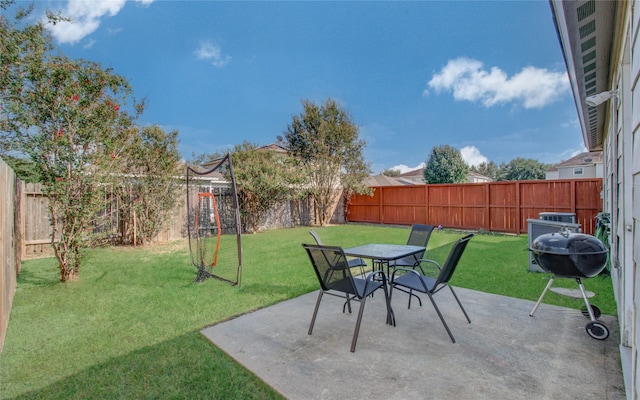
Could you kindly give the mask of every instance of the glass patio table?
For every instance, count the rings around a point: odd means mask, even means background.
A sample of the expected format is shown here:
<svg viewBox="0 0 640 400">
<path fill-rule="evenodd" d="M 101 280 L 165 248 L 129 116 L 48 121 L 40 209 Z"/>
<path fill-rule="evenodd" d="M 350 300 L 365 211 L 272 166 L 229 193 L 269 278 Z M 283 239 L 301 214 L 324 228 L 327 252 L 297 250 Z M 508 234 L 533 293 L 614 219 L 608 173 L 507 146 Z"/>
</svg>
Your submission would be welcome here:
<svg viewBox="0 0 640 400">
<path fill-rule="evenodd" d="M 380 270 L 383 270 L 385 265 L 387 266 L 387 276 L 389 273 L 389 262 L 395 260 L 410 256 L 425 251 L 425 247 L 411 245 L 381 244 L 374 243 L 372 244 L 366 244 L 354 247 L 343 249 L 345 255 L 354 257 L 372 259 L 374 263 L 373 267 L 375 270 L 376 264 L 380 264 Z"/>
</svg>

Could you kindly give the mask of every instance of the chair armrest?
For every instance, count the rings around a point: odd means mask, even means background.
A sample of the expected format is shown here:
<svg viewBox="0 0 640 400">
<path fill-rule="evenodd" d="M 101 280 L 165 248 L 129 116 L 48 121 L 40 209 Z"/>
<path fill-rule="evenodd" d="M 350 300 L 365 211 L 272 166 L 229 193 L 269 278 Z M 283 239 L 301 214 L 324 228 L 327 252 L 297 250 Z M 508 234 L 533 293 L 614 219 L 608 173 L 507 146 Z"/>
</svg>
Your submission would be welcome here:
<svg viewBox="0 0 640 400">
<path fill-rule="evenodd" d="M 383 278 L 380 279 L 384 282 L 386 282 L 386 276 L 383 271 L 374 271 L 366 277 L 365 281 L 368 282 L 372 280 L 378 275 L 379 275 Z"/>
<path fill-rule="evenodd" d="M 352 259 L 348 259 L 347 262 L 349 266 L 349 268 L 358 267 L 362 267 L 367 265 L 363 258 L 353 258 Z"/>
<path fill-rule="evenodd" d="M 428 259 L 419 259 L 414 266 L 414 268 L 419 268 L 421 272 L 423 275 L 427 275 L 425 271 L 425 268 L 423 268 L 422 263 L 426 263 L 427 265 L 434 266 L 437 268 L 439 274 L 441 270 L 441 265 L 440 267 L 439 263 L 434 260 Z"/>
<path fill-rule="evenodd" d="M 367 276 L 365 279 L 365 285 L 364 289 L 365 293 L 366 293 L 369 283 L 374 279 L 376 275 L 380 275 L 382 281 L 385 286 L 387 282 L 387 280 L 386 276 L 383 271 L 375 271 Z"/>
<path fill-rule="evenodd" d="M 425 278 L 431 278 L 419 273 L 413 268 L 398 268 L 393 271 L 390 283 L 394 288 L 396 284 L 395 281 L 395 276 L 397 271 L 404 271 L 403 276 L 407 274 L 414 274 L 417 278 L 419 282 L 423 289 L 413 286 L 413 287 L 403 284 L 398 284 L 398 285 L 414 289 L 420 291 L 424 293 L 430 293 L 431 291 L 425 282 Z"/>
<path fill-rule="evenodd" d="M 393 283 L 395 279 L 395 276 L 398 271 L 403 271 L 406 273 L 412 273 L 418 276 L 422 275 L 413 268 L 408 268 L 400 267 L 398 268 L 394 268 L 394 270 L 391 277 L 390 283 Z"/>
</svg>

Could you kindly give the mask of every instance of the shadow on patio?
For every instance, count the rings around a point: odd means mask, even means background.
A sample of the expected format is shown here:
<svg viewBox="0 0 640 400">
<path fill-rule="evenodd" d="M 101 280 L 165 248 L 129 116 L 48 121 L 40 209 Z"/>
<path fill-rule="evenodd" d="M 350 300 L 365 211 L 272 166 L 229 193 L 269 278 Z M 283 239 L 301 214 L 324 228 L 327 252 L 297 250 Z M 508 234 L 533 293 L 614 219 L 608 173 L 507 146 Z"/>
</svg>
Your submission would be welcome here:
<svg viewBox="0 0 640 400">
<path fill-rule="evenodd" d="M 306 335 L 318 291 L 203 329 L 202 333 L 223 350 L 289 399 L 619 399 L 625 399 L 620 363 L 618 322 L 615 317 L 604 315 L 600 319 L 612 333 L 604 342 L 590 338 L 584 329 L 588 320 L 577 310 L 542 304 L 533 317 L 528 317 L 534 302 L 455 288 L 472 321 L 469 325 L 448 290 L 437 294 L 436 299 L 457 341 L 452 343 L 427 298 L 419 308 L 414 301 L 410 310 L 406 308 L 407 296 L 401 293 L 394 294 L 393 303 L 397 327 L 386 326 L 383 295 L 368 298 L 355 354 L 349 351 L 358 305 L 352 314 L 342 314 L 342 300 L 331 296 L 324 296 L 312 336 Z"/>
</svg>

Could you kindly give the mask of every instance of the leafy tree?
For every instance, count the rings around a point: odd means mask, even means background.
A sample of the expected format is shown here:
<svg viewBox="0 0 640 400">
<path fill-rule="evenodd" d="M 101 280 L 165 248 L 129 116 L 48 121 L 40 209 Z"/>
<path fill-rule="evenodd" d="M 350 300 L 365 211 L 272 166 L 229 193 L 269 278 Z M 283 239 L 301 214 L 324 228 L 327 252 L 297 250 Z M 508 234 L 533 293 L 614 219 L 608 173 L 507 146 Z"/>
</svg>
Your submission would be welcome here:
<svg viewBox="0 0 640 400">
<path fill-rule="evenodd" d="M 328 223 L 331 217 L 331 206 L 340 192 L 348 199 L 353 193 L 369 193 L 370 189 L 366 188 L 364 183 L 365 179 L 371 173 L 369 165 L 365 162 L 363 152 L 366 142 L 359 138 L 359 129 L 347 112 L 329 97 L 324 104 L 319 106 L 308 100 L 302 100 L 304 110 L 299 116 L 294 116 L 291 123 L 284 134 L 288 147 L 309 171 L 307 185 L 314 202 L 316 223 L 322 225 Z"/>
<path fill-rule="evenodd" d="M 16 11 L 15 23 L 9 20 L 5 13 L 8 8 L 12 5 L 13 1 L 1 1 L 0 8 L 4 12 L 0 14 L 0 154 L 6 154 L 13 149 L 11 137 L 11 115 L 7 105 L 14 93 L 19 92 L 22 82 L 23 76 L 27 71 L 27 65 L 41 65 L 43 55 L 52 49 L 51 39 L 47 36 L 42 24 L 27 25 L 20 29 L 15 26 L 28 17 L 33 7 L 26 9 L 21 8 Z"/>
<path fill-rule="evenodd" d="M 399 176 L 401 173 L 401 171 L 396 169 L 388 169 L 383 171 L 382 170 L 381 174 L 386 176 L 391 177 Z"/>
<path fill-rule="evenodd" d="M 469 168 L 462 157 L 460 151 L 448 145 L 442 145 L 433 147 L 427 161 L 424 173 L 424 178 L 427 183 L 435 184 L 440 183 L 461 183 L 466 182 Z"/>
<path fill-rule="evenodd" d="M 18 157 L 7 155 L 2 156 L 2 158 L 12 169 L 16 174 L 17 177 L 24 182 L 33 183 L 39 182 L 40 178 L 39 174 L 37 170 L 37 165 L 33 161 L 28 158 L 22 157 Z"/>
<path fill-rule="evenodd" d="M 222 158 L 227 153 L 221 153 L 217 152 L 213 153 L 205 153 L 197 154 L 193 151 L 190 159 L 186 160 L 186 165 L 196 170 L 201 169 L 201 166 L 210 162 L 214 160 Z"/>
<path fill-rule="evenodd" d="M 127 100 L 131 94 L 131 88 L 124 78 L 97 64 L 85 61 L 72 61 L 62 55 L 51 55 L 52 43 L 41 22 L 23 27 L 16 26 L 27 14 L 19 11 L 15 23 L 0 15 L 0 129 L 3 148 L 29 157 L 35 164 L 43 186 L 43 192 L 49 197 L 49 208 L 53 229 L 52 244 L 59 266 L 61 281 L 76 280 L 79 276 L 82 253 L 89 235 L 90 224 L 101 203 L 103 188 L 118 176 L 119 158 L 133 141 L 137 131 L 133 124 L 144 104 L 136 104 L 127 112 Z"/>
<path fill-rule="evenodd" d="M 134 138 L 130 146 L 125 149 L 126 157 L 122 157 L 122 170 L 127 172 L 123 177 L 123 182 L 118 185 L 121 207 L 119 211 L 124 221 L 129 221 L 123 228 L 122 237 L 127 238 L 130 243 L 143 244 L 152 240 L 160 231 L 165 221 L 170 219 L 180 196 L 179 190 L 181 184 L 178 178 L 182 172 L 180 168 L 181 155 L 178 150 L 178 131 L 172 131 L 167 133 L 160 127 L 155 125 L 142 128 Z"/>
<path fill-rule="evenodd" d="M 306 176 L 304 169 L 299 166 L 296 159 L 288 154 L 277 153 L 269 150 L 261 150 L 255 145 L 245 142 L 240 145 L 236 145 L 232 153 L 232 159 L 243 226 L 248 233 L 257 229 L 269 210 L 278 203 L 284 200 L 300 198 L 304 193 L 302 185 Z"/>
<path fill-rule="evenodd" d="M 545 179 L 545 172 L 550 166 L 533 159 L 517 158 L 512 160 L 507 164 L 502 163 L 500 166 L 499 176 L 499 180 L 507 180 L 511 181 L 520 180 L 530 180 Z"/>
<path fill-rule="evenodd" d="M 499 177 L 499 167 L 492 161 L 480 163 L 478 166 L 470 166 L 469 169 L 477 173 L 488 177 L 495 181 L 497 181 Z"/>
</svg>

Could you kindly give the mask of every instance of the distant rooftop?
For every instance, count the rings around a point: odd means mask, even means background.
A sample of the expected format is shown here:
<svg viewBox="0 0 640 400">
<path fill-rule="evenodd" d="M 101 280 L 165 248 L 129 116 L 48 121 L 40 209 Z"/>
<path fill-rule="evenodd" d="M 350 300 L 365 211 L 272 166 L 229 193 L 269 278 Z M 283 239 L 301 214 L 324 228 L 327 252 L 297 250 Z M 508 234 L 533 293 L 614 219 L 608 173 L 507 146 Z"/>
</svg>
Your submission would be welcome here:
<svg viewBox="0 0 640 400">
<path fill-rule="evenodd" d="M 398 176 L 394 177 L 390 177 L 382 174 L 377 174 L 379 175 L 369 176 L 366 181 L 366 185 L 370 187 L 379 186 L 391 186 L 410 185 L 414 184 L 414 182 L 401 178 Z"/>
<path fill-rule="evenodd" d="M 603 152 L 600 151 L 596 152 L 585 152 L 577 155 L 567 160 L 561 162 L 551 167 L 548 171 L 554 171 L 560 168 L 576 167 L 583 166 L 588 166 L 603 163 Z"/>
<path fill-rule="evenodd" d="M 414 183 L 424 183 L 424 174 L 425 168 L 421 168 L 414 170 L 398 175 L 397 178 L 407 179 L 412 181 Z M 467 174 L 468 181 L 473 182 L 479 182 L 477 181 L 488 182 L 493 180 L 486 176 L 473 171 L 469 170 Z"/>
<path fill-rule="evenodd" d="M 397 175 L 397 177 L 402 178 L 423 178 L 425 168 L 421 168 L 414 170 L 410 171 Z"/>
<path fill-rule="evenodd" d="M 286 153 L 289 151 L 287 147 L 287 144 L 283 141 L 279 141 L 264 146 L 258 147 L 258 150 L 270 150 L 274 151 L 278 153 Z"/>
</svg>

